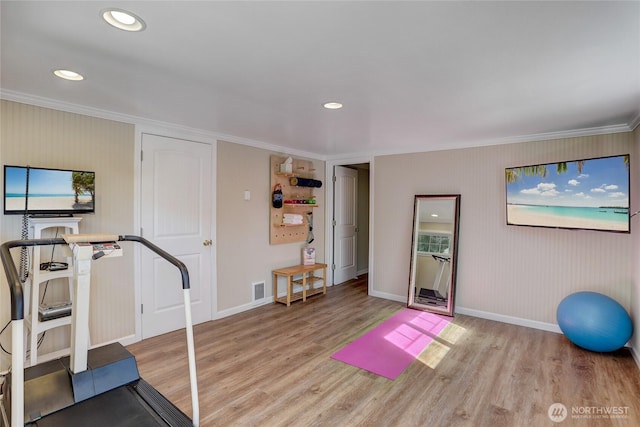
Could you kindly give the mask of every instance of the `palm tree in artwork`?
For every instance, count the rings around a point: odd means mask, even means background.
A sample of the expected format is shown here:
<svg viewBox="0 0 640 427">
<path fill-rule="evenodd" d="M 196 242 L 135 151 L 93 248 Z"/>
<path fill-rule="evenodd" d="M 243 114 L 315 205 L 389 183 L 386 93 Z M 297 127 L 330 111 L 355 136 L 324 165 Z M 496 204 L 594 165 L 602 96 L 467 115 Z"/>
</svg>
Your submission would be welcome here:
<svg viewBox="0 0 640 427">
<path fill-rule="evenodd" d="M 519 167 L 506 169 L 506 182 L 509 184 L 513 184 L 522 176 L 531 176 L 538 175 L 544 179 L 547 175 L 547 165 L 534 165 L 536 166 Z M 556 170 L 557 174 L 562 174 L 568 172 L 568 162 L 560 162 L 556 164 Z M 580 160 L 575 162 L 576 164 L 578 173 L 581 174 L 586 160 Z M 623 156 L 623 161 L 628 171 L 629 169 L 629 163 L 630 159 L 628 154 Z"/>
<path fill-rule="evenodd" d="M 89 173 L 77 172 L 72 172 L 72 187 L 75 194 L 75 198 L 74 200 L 77 205 L 79 202 L 79 195 L 87 192 L 91 194 L 91 199 L 94 200 L 95 190 L 94 175 Z"/>
<path fill-rule="evenodd" d="M 506 179 L 508 184 L 515 183 L 519 177 L 524 176 L 531 176 L 538 175 L 544 178 L 547 176 L 547 165 L 536 165 L 534 166 L 518 167 L 514 168 L 506 169 Z"/>
</svg>

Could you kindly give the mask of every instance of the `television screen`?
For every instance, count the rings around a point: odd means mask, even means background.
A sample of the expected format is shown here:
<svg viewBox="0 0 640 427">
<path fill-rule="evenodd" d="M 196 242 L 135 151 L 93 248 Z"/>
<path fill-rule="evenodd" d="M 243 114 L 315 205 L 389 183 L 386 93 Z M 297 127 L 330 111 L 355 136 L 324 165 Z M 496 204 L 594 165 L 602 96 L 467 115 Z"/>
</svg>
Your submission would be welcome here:
<svg viewBox="0 0 640 427">
<path fill-rule="evenodd" d="M 622 155 L 509 168 L 505 169 L 506 193 L 506 221 L 508 225 L 577 229 L 630 233 L 630 199 L 629 195 L 630 179 L 630 156 Z"/>
<path fill-rule="evenodd" d="M 4 165 L 4 214 L 67 215 L 77 213 L 95 213 L 95 172 L 53 169 Z"/>
</svg>

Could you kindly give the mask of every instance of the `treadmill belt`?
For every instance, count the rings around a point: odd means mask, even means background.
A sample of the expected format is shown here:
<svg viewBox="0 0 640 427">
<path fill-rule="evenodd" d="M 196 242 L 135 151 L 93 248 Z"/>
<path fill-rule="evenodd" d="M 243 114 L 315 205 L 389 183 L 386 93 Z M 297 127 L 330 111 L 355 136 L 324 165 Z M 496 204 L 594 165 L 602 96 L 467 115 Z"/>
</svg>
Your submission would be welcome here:
<svg viewBox="0 0 640 427">
<path fill-rule="evenodd" d="M 440 300 L 444 300 L 445 298 L 441 295 L 439 291 L 431 289 L 429 289 L 421 288 L 419 292 L 419 297 Z"/>
<path fill-rule="evenodd" d="M 188 417 L 156 391 L 149 386 L 144 380 L 140 380 L 144 387 L 149 387 L 164 400 L 163 404 L 167 404 L 174 409 L 169 416 L 178 418 L 165 420 L 167 416 L 166 412 L 161 416 L 145 402 L 138 392 L 136 383 L 125 386 L 122 386 L 42 418 L 33 423 L 27 425 L 41 427 L 81 426 L 100 427 L 146 427 L 169 426 L 193 426 L 192 422 Z"/>
</svg>

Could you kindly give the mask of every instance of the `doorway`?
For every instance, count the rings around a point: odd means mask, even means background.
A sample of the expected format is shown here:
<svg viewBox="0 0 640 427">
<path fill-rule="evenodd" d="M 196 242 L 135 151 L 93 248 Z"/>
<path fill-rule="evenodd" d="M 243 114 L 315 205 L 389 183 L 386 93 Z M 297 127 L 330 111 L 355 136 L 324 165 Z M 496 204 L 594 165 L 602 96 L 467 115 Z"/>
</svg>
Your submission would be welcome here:
<svg viewBox="0 0 640 427">
<path fill-rule="evenodd" d="M 332 284 L 337 285 L 368 273 L 369 267 L 369 223 L 370 201 L 370 162 L 359 162 L 358 163 L 338 164 L 332 166 L 332 177 L 333 185 L 332 200 L 330 248 L 333 271 Z"/>
</svg>

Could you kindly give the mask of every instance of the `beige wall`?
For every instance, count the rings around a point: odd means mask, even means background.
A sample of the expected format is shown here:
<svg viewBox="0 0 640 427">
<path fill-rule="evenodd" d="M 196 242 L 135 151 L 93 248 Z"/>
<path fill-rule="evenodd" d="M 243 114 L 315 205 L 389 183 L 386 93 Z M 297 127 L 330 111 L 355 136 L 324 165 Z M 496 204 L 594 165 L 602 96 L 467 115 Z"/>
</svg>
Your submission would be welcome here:
<svg viewBox="0 0 640 427">
<path fill-rule="evenodd" d="M 134 157 L 135 133 L 132 125 L 3 100 L 1 106 L 0 163 L 30 166 L 90 170 L 96 171 L 96 215 L 83 215 L 80 225 L 81 232 L 107 232 L 119 234 L 137 234 L 134 226 Z M 271 198 L 269 160 L 271 154 L 283 154 L 221 141 L 218 145 L 217 200 L 217 308 L 221 316 L 252 308 L 252 283 L 265 280 L 267 297 L 272 295 L 271 269 L 300 263 L 302 243 L 269 245 L 269 206 Z M 124 242 L 125 257 L 93 263 L 91 322 L 91 339 L 94 344 L 131 337 L 135 331 L 133 244 Z M 325 244 L 325 187 L 316 191 L 319 208 L 314 209 L 314 231 L 318 262 L 324 262 Z M 19 238 L 21 217 L 0 215 L 1 241 Z M 68 330 L 49 332 L 40 351 L 45 352 L 64 347 L 67 340 Z M 0 301 L 9 301 L 6 280 L 3 273 L 0 277 Z M 9 306 L 0 303 L 0 321 L 3 326 L 9 319 Z M 325 162 L 315 161 L 316 177 L 324 181 Z M 251 190 L 251 201 L 243 201 L 244 190 Z M 10 343 L 10 334 L 1 337 L 3 344 Z M 61 290 L 58 294 L 65 296 L 66 290 Z"/>
<path fill-rule="evenodd" d="M 274 245 L 269 245 L 269 210 L 271 202 L 270 173 L 270 155 L 275 154 L 284 154 L 227 142 L 219 141 L 217 155 L 217 260 L 218 310 L 222 316 L 229 311 L 247 307 L 252 301 L 252 282 L 266 281 L 266 296 L 272 297 L 272 280 L 271 273 L 273 269 L 301 263 L 301 252 L 304 242 Z M 315 160 L 316 178 L 322 180 L 325 185 L 315 192 L 319 207 L 314 209 L 314 233 L 315 239 L 311 246 L 316 247 L 316 262 L 324 262 L 325 242 L 324 214 L 326 181 L 324 176 L 325 166 L 324 162 Z M 244 190 L 251 191 L 251 201 L 243 201 Z M 279 287 L 284 292 L 284 281 Z"/>
<path fill-rule="evenodd" d="M 479 314 L 488 313 L 556 325 L 556 307 L 566 295 L 579 290 L 599 291 L 614 298 L 629 310 L 632 275 L 632 235 L 601 232 L 505 226 L 505 205 L 504 171 L 506 167 L 629 153 L 634 150 L 632 133 L 608 135 L 424 153 L 382 156 L 374 158 L 374 219 L 373 292 L 377 294 L 403 300 L 407 293 L 411 241 L 413 198 L 415 194 L 461 194 L 461 208 L 456 306 Z"/>
<path fill-rule="evenodd" d="M 81 215 L 80 233 L 103 232 L 121 234 L 133 234 L 133 180 L 134 129 L 132 125 L 2 100 L 0 106 L 0 163 L 41 167 L 96 171 L 96 213 L 92 215 Z M 124 244 L 125 256 L 93 263 L 91 322 L 91 339 L 93 344 L 114 340 L 134 334 L 135 319 L 134 306 L 133 263 L 132 251 L 127 250 L 128 244 Z M 1 241 L 20 238 L 21 216 L 2 216 Z M 53 331 L 48 333 L 41 348 L 42 353 L 64 346 L 66 331 Z M 0 322 L 3 326 L 9 320 L 8 293 L 5 277 L 2 273 L 0 281 Z M 10 342 L 9 333 L 1 337 L 3 343 Z M 51 295 L 55 297 L 57 291 L 52 288 Z"/>
<path fill-rule="evenodd" d="M 632 343 L 635 359 L 640 367 L 640 214 L 635 216 L 631 220 L 631 227 L 633 239 L 631 254 L 633 269 L 632 275 L 631 306 L 631 314 L 635 332 L 632 338 Z M 631 183 L 631 212 L 636 212 L 640 210 L 640 126 L 637 126 L 633 134 L 634 140 L 635 151 L 631 158 L 631 172 L 632 176 Z"/>
<path fill-rule="evenodd" d="M 555 308 L 564 295 L 582 289 L 596 290 L 612 296 L 632 311 L 636 331 L 640 326 L 640 263 L 631 261 L 640 259 L 639 216 L 632 219 L 632 235 L 595 232 L 506 227 L 504 216 L 504 167 L 632 152 L 632 210 L 637 210 L 640 197 L 640 131 L 632 133 L 427 153 L 375 157 L 371 177 L 374 188 L 374 242 L 372 272 L 374 294 L 404 300 L 407 293 L 413 199 L 414 194 L 462 193 L 457 307 L 542 322 L 555 323 Z M 84 215 L 80 226 L 82 232 L 112 232 L 120 234 L 134 234 L 134 129 L 132 125 L 7 101 L 0 101 L 0 163 L 95 170 L 97 175 L 97 211 L 95 215 Z M 271 294 L 271 269 L 299 263 L 302 244 L 269 245 L 268 224 L 271 198 L 269 157 L 276 152 L 220 141 L 217 155 L 217 309 L 221 316 L 252 307 L 251 283 L 264 280 L 268 298 Z M 94 263 L 95 278 L 92 289 L 92 343 L 98 343 L 133 335 L 135 325 L 132 251 L 125 246 L 125 257 Z M 318 261 L 323 263 L 325 251 L 325 186 L 317 192 L 318 208 L 314 210 L 314 230 Z M 1 241 L 19 238 L 20 217 L 0 216 Z M 326 183 L 324 161 L 314 161 L 319 179 Z M 2 273 L 0 277 L 0 301 L 7 301 L 6 281 Z M 0 323 L 4 326 L 10 315 L 5 303 L 0 305 Z M 53 335 L 45 340 L 43 352 L 62 341 Z M 243 201 L 244 190 L 251 191 L 251 201 Z M 640 349 L 637 333 L 633 344 Z M 8 334 L 0 337 L 7 344 Z"/>
</svg>

